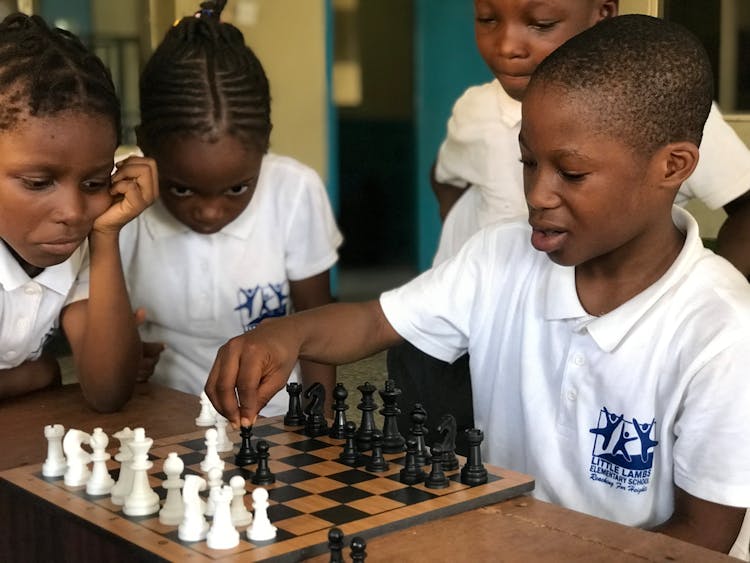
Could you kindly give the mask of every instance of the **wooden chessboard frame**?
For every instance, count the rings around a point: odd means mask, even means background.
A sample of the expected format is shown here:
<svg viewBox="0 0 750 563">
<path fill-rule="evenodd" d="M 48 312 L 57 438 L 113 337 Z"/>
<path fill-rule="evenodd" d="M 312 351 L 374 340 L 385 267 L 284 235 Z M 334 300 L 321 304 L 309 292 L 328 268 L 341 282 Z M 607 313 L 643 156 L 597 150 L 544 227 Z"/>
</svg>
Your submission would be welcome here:
<svg viewBox="0 0 750 563">
<path fill-rule="evenodd" d="M 88 497 L 83 486 L 71 488 L 64 485 L 62 477 L 51 479 L 41 476 L 41 464 L 17 468 L 0 473 L 0 478 L 14 485 L 17 493 L 30 507 L 50 513 L 52 519 L 72 519 L 142 560 L 217 561 L 235 560 L 238 556 L 256 561 L 298 561 L 327 551 L 327 534 L 331 527 L 338 526 L 349 540 L 354 534 L 368 538 L 505 500 L 533 490 L 534 480 L 529 476 L 486 464 L 489 476 L 488 483 L 473 487 L 459 483 L 459 470 L 447 472 L 449 487 L 445 489 L 427 489 L 423 483 L 407 487 L 397 479 L 405 454 L 385 454 L 391 465 L 386 472 L 375 473 L 364 471 L 363 464 L 355 469 L 336 462 L 343 441 L 323 436 L 315 438 L 304 436 L 301 427 L 284 427 L 281 416 L 256 421 L 253 439 L 264 438 L 271 444 L 270 468 L 277 476 L 277 483 L 267 486 L 272 506 L 268 508 L 272 523 L 280 529 L 277 539 L 269 542 L 250 542 L 242 527 L 240 545 L 230 550 L 210 550 L 204 541 L 191 543 L 179 541 L 176 526 L 165 526 L 158 522 L 158 516 L 128 517 L 106 497 Z M 206 452 L 203 443 L 205 428 L 184 434 L 155 440 L 149 455 L 155 466 L 148 472 L 152 487 L 164 498 L 162 462 L 174 450 L 183 459 L 187 473 L 201 474 L 199 464 Z M 245 497 L 246 506 L 251 509 L 251 468 L 239 468 L 233 463 L 234 453 L 221 455 L 226 462 L 224 482 L 237 473 L 246 478 L 248 493 Z M 340 491 L 356 494 L 362 498 L 351 500 L 337 496 Z M 229 432 L 237 451 L 239 439 L 237 432 Z M 118 463 L 110 459 L 109 466 L 115 475 Z M 354 510 L 361 516 L 351 519 Z M 305 474 L 312 474 L 312 478 L 301 478 Z M 466 461 L 459 456 L 461 467 Z"/>
</svg>

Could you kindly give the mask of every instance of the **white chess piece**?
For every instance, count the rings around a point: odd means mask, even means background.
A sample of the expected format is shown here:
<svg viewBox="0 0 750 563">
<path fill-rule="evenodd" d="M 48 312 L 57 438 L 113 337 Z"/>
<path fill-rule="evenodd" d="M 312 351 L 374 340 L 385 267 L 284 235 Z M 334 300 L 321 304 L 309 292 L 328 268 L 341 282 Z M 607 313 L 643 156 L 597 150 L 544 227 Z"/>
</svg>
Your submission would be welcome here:
<svg viewBox="0 0 750 563">
<path fill-rule="evenodd" d="M 244 501 L 244 497 L 246 493 L 245 487 L 246 483 L 245 479 L 240 475 L 236 475 L 230 478 L 229 484 L 233 492 L 233 498 L 231 504 L 231 511 L 232 521 L 235 526 L 240 526 L 247 527 L 252 521 L 252 513 L 246 507 Z"/>
<path fill-rule="evenodd" d="M 162 485 L 167 491 L 166 499 L 162 508 L 159 513 L 159 520 L 162 524 L 176 526 L 182 522 L 184 515 L 184 506 L 181 494 L 181 488 L 185 482 L 181 479 L 181 475 L 184 468 L 184 463 L 176 452 L 170 452 L 164 461 L 163 466 L 163 471 L 167 476 Z"/>
<path fill-rule="evenodd" d="M 250 541 L 267 541 L 276 537 L 276 527 L 272 525 L 268 516 L 267 511 L 269 504 L 267 490 L 261 487 L 257 487 L 252 493 L 254 514 L 252 523 L 247 531 L 247 536 Z"/>
<path fill-rule="evenodd" d="M 129 516 L 143 516 L 157 513 L 161 504 L 158 494 L 153 491 L 149 483 L 148 471 L 154 464 L 148 460 L 148 452 L 153 443 L 153 439 L 146 437 L 144 429 L 140 427 L 134 430 L 133 440 L 129 443 L 133 456 L 132 464 L 133 478 L 133 484 L 130 493 L 125 499 L 122 511 Z"/>
<path fill-rule="evenodd" d="M 114 479 L 110 476 L 106 462 L 112 457 L 106 451 L 109 440 L 108 436 L 103 432 L 102 428 L 96 427 L 91 435 L 89 442 L 92 449 L 91 459 L 93 462 L 92 473 L 86 484 L 86 492 L 90 495 L 104 495 L 109 494 L 115 483 Z"/>
<path fill-rule="evenodd" d="M 215 422 L 215 412 L 205 391 L 202 391 L 200 397 L 201 411 L 195 421 L 196 426 L 207 427 L 214 426 Z"/>
<path fill-rule="evenodd" d="M 226 452 L 233 451 L 234 445 L 227 433 L 227 429 L 228 421 L 225 417 L 218 413 L 215 416 L 216 421 L 215 426 L 217 430 L 217 452 Z"/>
<path fill-rule="evenodd" d="M 88 468 L 88 464 L 91 460 L 88 452 L 82 449 L 82 444 L 88 444 L 90 439 L 90 435 L 82 431 L 75 429 L 69 429 L 63 440 L 63 448 L 68 467 L 64 475 L 64 483 L 68 486 L 73 487 L 85 485 L 91 474 Z"/>
<path fill-rule="evenodd" d="M 218 467 L 210 467 L 207 473 L 207 485 L 209 489 L 209 495 L 205 510 L 205 514 L 208 516 L 213 516 L 215 511 L 215 505 L 211 493 L 215 489 L 220 489 L 223 485 L 222 476 L 223 478 L 223 470 Z"/>
<path fill-rule="evenodd" d="M 42 474 L 46 477 L 56 477 L 63 476 L 67 468 L 67 463 L 63 453 L 62 442 L 65 431 L 63 425 L 58 424 L 44 426 L 44 434 L 48 442 L 48 453 L 42 468 Z"/>
<path fill-rule="evenodd" d="M 200 464 L 201 470 L 205 473 L 207 473 L 211 467 L 218 467 L 223 470 L 225 466 L 225 462 L 220 457 L 217 449 L 218 441 L 218 434 L 216 428 L 208 428 L 205 433 L 205 443 L 207 451 L 205 458 Z"/>
<path fill-rule="evenodd" d="M 211 490 L 210 496 L 216 508 L 212 523 L 206 537 L 208 549 L 229 549 L 239 545 L 240 538 L 239 533 L 234 527 L 231 516 L 230 504 L 233 498 L 232 487 L 228 486 L 218 487 Z"/>
<path fill-rule="evenodd" d="M 132 467 L 132 454 L 129 445 L 133 438 L 133 431 L 128 426 L 112 435 L 121 443 L 118 452 L 113 458 L 120 463 L 120 469 L 117 481 L 110 491 L 111 499 L 112 504 L 123 505 L 132 488 L 133 478 Z"/>
<path fill-rule="evenodd" d="M 203 512 L 202 502 L 199 495 L 199 491 L 206 489 L 206 482 L 201 476 L 189 474 L 185 476 L 185 481 L 183 489 L 184 517 L 178 528 L 178 536 L 180 540 L 192 542 L 200 541 L 206 538 L 209 526 L 205 519 Z"/>
</svg>

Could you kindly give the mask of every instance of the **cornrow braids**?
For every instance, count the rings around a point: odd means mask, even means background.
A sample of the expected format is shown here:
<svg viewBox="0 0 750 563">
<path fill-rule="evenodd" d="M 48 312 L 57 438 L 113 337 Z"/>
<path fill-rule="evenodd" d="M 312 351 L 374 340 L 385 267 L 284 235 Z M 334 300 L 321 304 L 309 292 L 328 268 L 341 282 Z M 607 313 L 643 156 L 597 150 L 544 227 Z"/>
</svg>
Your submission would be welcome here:
<svg viewBox="0 0 750 563">
<path fill-rule="evenodd" d="M 0 131 L 13 129 L 26 116 L 47 116 L 70 110 L 105 116 L 111 119 L 115 128 L 119 144 L 121 129 L 120 105 L 110 73 L 100 59 L 85 47 L 76 36 L 64 30 L 49 27 L 41 17 L 18 13 L 7 16 L 0 24 Z"/>
<path fill-rule="evenodd" d="M 140 98 L 141 124 L 138 128 L 139 143 L 146 147 L 154 147 L 170 135 L 189 134 L 213 142 L 225 133 L 234 136 L 246 144 L 267 151 L 271 129 L 269 84 L 261 63 L 251 49 L 245 45 L 243 34 L 233 25 L 221 22 L 219 17 L 226 2 L 203 2 L 195 16 L 183 18 L 170 29 L 145 66 L 140 79 Z"/>
</svg>

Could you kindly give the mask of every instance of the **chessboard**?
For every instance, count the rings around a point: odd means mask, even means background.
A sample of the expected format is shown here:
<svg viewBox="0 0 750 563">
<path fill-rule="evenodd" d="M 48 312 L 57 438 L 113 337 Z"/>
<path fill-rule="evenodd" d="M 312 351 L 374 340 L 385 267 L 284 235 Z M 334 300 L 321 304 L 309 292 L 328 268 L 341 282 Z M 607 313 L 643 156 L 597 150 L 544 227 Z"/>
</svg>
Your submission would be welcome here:
<svg viewBox="0 0 750 563">
<path fill-rule="evenodd" d="M 446 472 L 450 486 L 442 489 L 428 489 L 425 484 L 405 485 L 398 480 L 405 453 L 385 454 L 390 466 L 385 472 L 365 471 L 368 455 L 363 454 L 359 465 L 352 467 L 337 462 L 343 441 L 326 436 L 308 437 L 302 427 L 284 426 L 282 416 L 257 420 L 253 430 L 254 438 L 266 440 L 270 446 L 270 468 L 277 480 L 267 487 L 270 503 L 268 514 L 277 531 L 276 539 L 265 542 L 250 542 L 242 528 L 240 545 L 228 550 L 209 550 L 205 540 L 191 543 L 179 540 L 176 526 L 161 525 L 157 516 L 128 517 L 107 497 L 88 496 L 84 486 L 72 488 L 65 485 L 62 478 L 49 478 L 42 475 L 41 464 L 21 467 L 0 473 L 0 477 L 28 494 L 34 503 L 48 503 L 64 518 L 78 519 L 119 543 L 125 542 L 138 559 L 151 560 L 227 561 L 237 559 L 259 561 L 298 561 L 327 551 L 328 531 L 335 525 L 348 537 L 356 535 L 366 539 L 389 532 L 505 500 L 532 490 L 535 484 L 531 477 L 487 464 L 488 479 L 485 484 L 470 486 L 461 483 L 458 470 Z M 165 497 L 163 461 L 170 452 L 175 452 L 183 459 L 186 474 L 202 475 L 199 465 L 206 453 L 204 428 L 189 433 L 155 440 L 148 456 L 154 465 L 149 472 L 150 485 L 163 501 Z M 236 474 L 246 479 L 248 493 L 244 498 L 247 508 L 251 509 L 252 466 L 238 467 L 233 460 L 239 444 L 238 432 L 229 431 L 236 450 L 221 455 L 226 463 L 223 478 L 225 484 Z M 117 479 L 119 463 L 109 460 L 110 474 Z M 461 466 L 466 461 L 458 455 Z"/>
</svg>

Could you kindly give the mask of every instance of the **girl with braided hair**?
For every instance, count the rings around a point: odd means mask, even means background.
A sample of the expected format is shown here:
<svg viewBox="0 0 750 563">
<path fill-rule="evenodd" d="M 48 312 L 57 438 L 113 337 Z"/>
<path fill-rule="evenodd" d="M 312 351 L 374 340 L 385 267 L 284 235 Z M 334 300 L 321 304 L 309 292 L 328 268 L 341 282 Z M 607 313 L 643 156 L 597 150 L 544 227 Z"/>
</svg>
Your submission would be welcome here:
<svg viewBox="0 0 750 563">
<path fill-rule="evenodd" d="M 230 338 L 280 316 L 331 302 L 328 270 L 336 263 L 341 239 L 324 186 L 315 171 L 294 160 L 268 152 L 271 128 L 269 86 L 263 67 L 237 28 L 219 19 L 225 2 L 203 2 L 194 16 L 182 18 L 168 32 L 143 69 L 140 86 L 141 122 L 136 131 L 140 149 L 159 163 L 161 191 L 159 202 L 124 230 L 121 242 L 131 299 L 145 314 L 140 330 L 144 343 L 142 373 L 165 385 L 198 395 L 202 390 L 219 347 Z M 335 378 L 335 368 L 303 361 L 294 371 L 291 381 L 302 379 L 304 385 L 321 382 L 330 396 Z M 268 416 L 287 412 L 288 398 L 282 391 L 262 413 Z"/>
<path fill-rule="evenodd" d="M 157 177 L 154 160 L 137 156 L 121 162 L 112 175 L 115 150 L 119 142 L 120 108 L 111 77 L 104 65 L 71 33 L 50 27 L 39 17 L 13 13 L 0 22 L 0 241 L 0 398 L 18 395 L 60 382 L 58 361 L 44 347 L 59 326 L 69 341 L 84 396 L 94 409 L 105 412 L 119 409 L 132 395 L 141 350 L 119 258 L 119 230 L 156 199 Z"/>
</svg>

